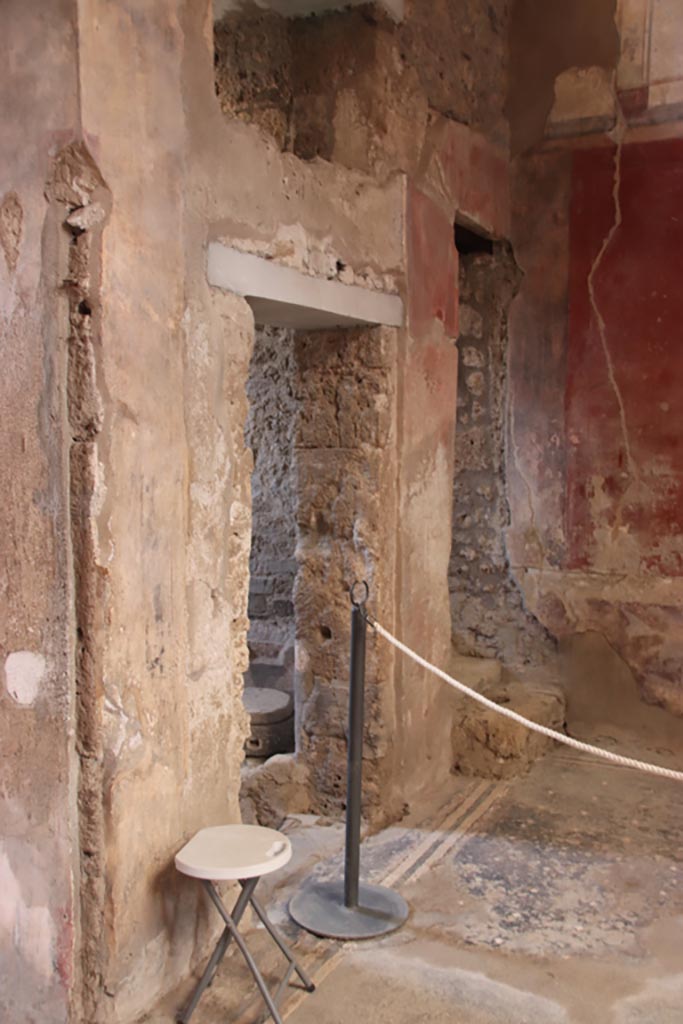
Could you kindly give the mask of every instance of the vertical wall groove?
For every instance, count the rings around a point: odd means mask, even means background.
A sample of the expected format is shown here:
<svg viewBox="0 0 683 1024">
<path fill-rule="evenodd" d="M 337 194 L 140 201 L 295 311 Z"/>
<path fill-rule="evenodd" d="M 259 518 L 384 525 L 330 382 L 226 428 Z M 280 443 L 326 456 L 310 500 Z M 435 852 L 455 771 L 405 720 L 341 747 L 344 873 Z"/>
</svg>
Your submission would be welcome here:
<svg viewBox="0 0 683 1024">
<path fill-rule="evenodd" d="M 80 935 L 81 954 L 77 972 L 80 989 L 73 994 L 73 1013 L 88 1023 L 96 1019 L 100 990 L 104 898 L 103 848 L 104 844 L 103 765 L 101 730 L 102 673 L 96 637 L 104 614 L 105 571 L 97 564 L 97 542 L 94 507 L 97 491 L 97 438 L 102 426 L 102 406 L 98 392 L 96 354 L 99 324 L 98 294 L 101 233 L 109 205 L 109 195 L 85 147 L 75 142 L 58 153 L 47 189 L 48 198 L 57 206 L 64 233 L 66 274 L 61 287 L 67 299 L 66 408 L 69 435 L 68 472 L 70 531 L 72 566 L 75 692 L 75 713 L 79 863 Z"/>
</svg>

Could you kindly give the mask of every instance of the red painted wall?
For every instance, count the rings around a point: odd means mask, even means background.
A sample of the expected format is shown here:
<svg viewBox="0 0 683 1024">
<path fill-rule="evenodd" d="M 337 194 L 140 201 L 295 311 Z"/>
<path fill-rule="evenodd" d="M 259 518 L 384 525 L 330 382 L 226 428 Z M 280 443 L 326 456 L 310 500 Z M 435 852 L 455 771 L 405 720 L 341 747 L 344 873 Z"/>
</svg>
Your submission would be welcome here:
<svg viewBox="0 0 683 1024">
<path fill-rule="evenodd" d="M 589 294 L 589 274 L 615 221 L 614 183 L 615 155 L 612 147 L 579 151 L 574 156 L 570 226 L 569 325 L 566 398 L 568 568 L 619 571 L 671 576 L 683 575 L 683 261 L 683 139 L 625 146 L 622 151 L 618 194 L 621 216 L 593 276 L 594 305 Z M 595 306 L 604 321 L 603 338 Z"/>
</svg>

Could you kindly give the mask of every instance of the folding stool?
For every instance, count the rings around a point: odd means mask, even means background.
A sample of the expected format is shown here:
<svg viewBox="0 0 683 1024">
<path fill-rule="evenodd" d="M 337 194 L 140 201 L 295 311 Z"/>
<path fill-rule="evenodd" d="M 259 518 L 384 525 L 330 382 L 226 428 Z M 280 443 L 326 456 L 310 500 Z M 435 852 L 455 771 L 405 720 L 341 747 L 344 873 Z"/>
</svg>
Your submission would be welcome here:
<svg viewBox="0 0 683 1024">
<path fill-rule="evenodd" d="M 231 940 L 235 941 L 245 959 L 275 1024 L 283 1024 L 276 1005 L 294 970 L 297 974 L 306 990 L 312 993 L 314 985 L 296 960 L 282 937 L 270 921 L 263 906 L 255 897 L 254 891 L 261 877 L 282 867 L 290 860 L 292 853 L 291 843 L 285 835 L 273 829 L 249 825 L 229 825 L 202 829 L 175 855 L 176 870 L 201 881 L 225 925 L 206 967 L 187 1005 L 176 1017 L 179 1024 L 187 1024 L 203 993 L 211 983 Z M 288 968 L 274 995 L 269 990 L 237 927 L 249 903 L 288 962 Z M 238 880 L 241 890 L 231 914 L 227 911 L 214 884 L 226 880 Z"/>
</svg>

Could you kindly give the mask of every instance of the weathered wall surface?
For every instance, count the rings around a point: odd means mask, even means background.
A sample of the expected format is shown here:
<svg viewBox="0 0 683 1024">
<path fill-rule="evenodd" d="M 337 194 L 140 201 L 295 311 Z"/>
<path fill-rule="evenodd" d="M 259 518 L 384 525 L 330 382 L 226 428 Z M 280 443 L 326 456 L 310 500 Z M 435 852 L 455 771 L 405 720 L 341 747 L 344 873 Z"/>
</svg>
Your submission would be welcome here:
<svg viewBox="0 0 683 1024">
<path fill-rule="evenodd" d="M 69 333 L 69 299 L 62 287 L 67 271 L 70 232 L 64 223 L 71 209 L 57 171 L 59 152 L 78 130 L 75 4 L 62 0 L 41 9 L 18 2 L 4 3 L 0 12 L 0 31 L 6 51 L 12 54 L 13 74 L 0 79 L 2 162 L 0 169 L 0 350 L 4 374 L 0 395 L 0 625 L 0 939 L 0 1016 L 4 1021 L 56 1023 L 66 1021 L 75 969 L 74 947 L 78 929 L 78 857 L 74 789 L 77 768 L 74 744 L 74 650 L 72 620 L 73 591 L 68 562 L 69 514 L 68 426 L 66 420 L 67 340 Z"/>
<path fill-rule="evenodd" d="M 578 0 L 568 5 L 561 0 L 551 0 L 541 5 L 532 0 L 513 0 L 510 20 L 509 87 L 507 105 L 513 154 L 523 153 L 541 142 L 545 136 L 555 99 L 556 82 L 561 76 L 579 69 L 591 68 L 604 73 L 608 80 L 618 61 L 620 44 L 615 21 L 616 0 Z M 589 80 L 589 105 L 593 108 L 592 84 L 597 99 L 601 97 L 602 76 L 598 75 L 596 81 Z M 599 109 L 590 109 L 589 116 L 605 113 Z"/>
<path fill-rule="evenodd" d="M 224 113 L 256 124 L 275 139 L 279 146 L 307 159 L 319 157 L 383 176 L 399 170 L 415 171 L 432 112 L 465 123 L 499 144 L 507 143 L 507 123 L 502 114 L 506 88 L 508 11 L 507 0 L 484 4 L 474 0 L 456 7 L 446 1 L 413 0 L 406 8 L 404 21 L 397 23 L 373 4 L 316 18 L 286 19 L 276 13 L 253 10 L 228 13 L 216 26 L 216 90 Z"/>
<path fill-rule="evenodd" d="M 290 21 L 276 13 L 253 7 L 242 11 L 230 12 L 216 24 L 214 31 L 216 90 L 221 108 L 225 114 L 256 125 L 273 138 L 281 149 L 291 149 L 293 89 L 292 84 L 292 51 Z"/>
<path fill-rule="evenodd" d="M 507 405 L 508 309 L 517 288 L 520 275 L 508 246 L 496 243 L 490 253 L 474 252 L 460 255 L 459 298 L 461 368 L 458 385 L 455 466 L 453 485 L 453 542 L 449 570 L 449 586 L 454 646 L 463 654 L 481 657 L 495 657 L 509 665 L 541 660 L 552 650 L 547 633 L 524 607 L 521 591 L 512 577 L 505 544 L 505 534 L 509 519 L 506 479 L 505 448 Z"/>
<path fill-rule="evenodd" d="M 617 84 L 621 105 L 629 121 L 635 125 L 661 124 L 670 125 L 683 119 L 683 26 L 680 7 L 676 0 L 618 0 L 616 18 L 621 41 L 621 50 L 617 73 Z"/>
<path fill-rule="evenodd" d="M 400 456 L 399 479 L 399 572 L 398 633 L 406 643 L 442 665 L 450 654 L 451 622 L 447 573 L 451 543 L 455 416 L 458 374 L 458 254 L 453 240 L 456 215 L 480 227 L 486 235 L 505 238 L 509 229 L 509 182 L 506 155 L 479 135 L 447 119 L 434 117 L 420 157 L 420 175 L 409 185 L 407 201 L 407 335 L 399 359 Z M 399 658 L 396 668 L 396 709 L 400 741 L 395 748 L 395 773 L 406 799 L 418 799 L 424 777 L 413 769 L 421 764 L 432 778 L 445 778 L 450 770 L 452 708 L 449 691 Z"/>
<path fill-rule="evenodd" d="M 240 691 L 246 660 L 251 455 L 244 442 L 253 323 L 247 302 L 206 286 L 206 242 L 215 238 L 313 273 L 405 293 L 407 329 L 299 342 L 300 387 L 321 399 L 298 435 L 301 620 L 297 622 L 298 671 L 306 697 L 298 724 L 321 806 L 340 807 L 348 620 L 347 583 L 366 575 L 381 619 L 437 660 L 450 642 L 447 580 L 457 354 L 457 262 L 451 225 L 458 211 L 498 236 L 508 231 L 506 154 L 481 134 L 431 111 L 414 64 L 400 71 L 424 111 L 419 123 L 395 101 L 403 139 L 385 160 L 395 128 L 381 123 L 394 102 L 377 66 L 370 73 L 381 99 L 369 164 L 363 119 L 335 113 L 334 160 L 303 162 L 253 125 L 225 119 L 215 95 L 210 4 L 84 1 L 77 7 L 38 5 L 56 21 L 37 68 L 8 95 L 8 109 L 17 110 L 0 226 L 10 353 L 4 424 L 9 425 L 7 535 L 12 599 L 4 658 L 22 650 L 37 657 L 3 661 L 14 792 L 3 870 L 12 898 L 4 923 L 15 987 L 13 1019 L 63 1019 L 73 977 L 73 928 L 77 928 L 82 974 L 72 992 L 88 1022 L 130 1022 L 187 972 L 205 945 L 208 924 L 198 909 L 197 886 L 175 877 L 172 855 L 197 827 L 238 819 L 239 772 L 245 727 Z M 393 671 L 391 653 L 371 645 L 367 756 L 374 770 L 368 810 L 388 815 L 438 767 L 447 776 L 450 746 L 447 698 L 419 673 Z M 45 26 L 10 6 L 14 48 L 24 69 Z M 398 37 L 369 21 L 387 57 L 394 60 Z M 26 119 L 41 127 L 32 150 L 23 131 Z M 63 107 L 42 105 L 46 81 Z M 39 96 L 40 113 L 21 104 Z M 394 172 L 413 167 L 414 182 Z M 77 84 L 65 68 L 79 68 Z"/>
<path fill-rule="evenodd" d="M 671 135 L 674 124 L 680 136 L 683 117 L 683 32 L 679 0 L 581 0 L 570 5 L 553 1 L 540 6 L 531 0 L 515 0 L 510 19 L 510 86 L 507 105 L 513 154 L 529 151 L 544 138 L 573 138 L 613 128 L 619 119 L 637 133 Z"/>
<path fill-rule="evenodd" d="M 250 682 L 282 688 L 292 692 L 295 630 L 293 596 L 296 573 L 296 482 L 294 462 L 294 441 L 299 407 L 295 392 L 294 332 L 288 329 L 257 328 L 246 391 L 250 407 L 244 437 L 253 454 L 254 466 L 251 483 L 252 511 L 252 539 L 249 568 L 249 622 Z"/>
<path fill-rule="evenodd" d="M 683 229 L 677 213 L 683 203 L 683 140 L 670 140 L 656 143 L 624 146 L 617 158 L 610 149 L 587 150 L 574 155 L 570 220 L 569 330 L 566 399 L 566 424 L 568 436 L 567 507 L 568 564 L 571 569 L 624 570 L 638 575 L 683 576 L 683 546 L 681 535 L 683 504 L 683 419 L 677 406 L 683 383 L 683 355 L 680 344 L 683 315 L 683 295 L 678 287 L 680 254 L 683 250 Z"/>
<path fill-rule="evenodd" d="M 525 277 L 511 313 L 511 399 L 508 471 L 512 519 L 507 541 L 511 560 L 531 609 L 556 637 L 591 630 L 603 635 L 628 665 L 637 680 L 641 697 L 678 713 L 683 712 L 681 626 L 681 454 L 683 431 L 672 395 L 682 387 L 678 340 L 681 309 L 673 278 L 679 245 L 676 211 L 680 205 L 681 141 L 659 138 L 679 135 L 678 107 L 649 107 L 638 110 L 624 90 L 623 67 L 633 64 L 634 51 L 623 21 L 635 5 L 619 4 L 617 23 L 622 35 L 616 83 L 611 79 L 611 106 L 601 124 L 596 121 L 595 92 L 574 92 L 564 128 L 579 137 L 555 142 L 516 161 L 513 244 Z M 614 125 L 611 140 L 599 135 L 592 143 L 584 133 Z M 642 45 L 654 45 L 648 28 Z"/>
<path fill-rule="evenodd" d="M 275 82 L 288 80 L 279 111 L 288 123 L 286 147 L 310 162 L 311 171 L 326 167 L 358 169 L 401 189 L 400 210 L 405 208 L 407 248 L 399 276 L 387 275 L 387 261 L 375 263 L 363 280 L 392 289 L 407 274 L 407 330 L 399 336 L 397 348 L 398 543 L 394 608 L 385 591 L 375 611 L 393 624 L 407 640 L 442 661 L 450 650 L 450 619 L 447 571 L 450 548 L 454 422 L 457 379 L 457 257 L 452 234 L 456 213 L 499 238 L 509 231 L 506 149 L 497 143 L 506 137 L 499 99 L 504 86 L 506 5 L 473 8 L 470 18 L 455 16 L 449 5 L 413 4 L 400 28 L 368 8 L 290 24 L 289 49 L 281 45 L 281 26 L 271 20 L 272 40 L 264 50 L 264 61 L 254 70 L 251 60 L 220 42 L 216 79 L 219 101 L 227 114 L 239 82 L 248 82 L 242 107 L 234 113 L 271 133 L 262 109 L 279 94 Z M 398 802 L 421 785 L 414 764 L 447 776 L 450 766 L 450 712 L 447 695 L 423 674 L 397 663 L 393 695 L 396 731 L 389 752 Z M 308 269 L 344 280 L 358 279 L 357 262 L 340 252 L 309 254 Z M 297 259 L 298 241 L 281 228 L 278 235 L 259 250 L 286 262 Z M 457 111 L 478 132 L 443 115 Z M 432 66 L 435 51 L 441 54 L 437 71 Z M 397 172 L 408 173 L 407 188 Z"/>
<path fill-rule="evenodd" d="M 615 153 L 610 149 L 587 150 L 574 155 L 570 220 L 569 316 L 565 402 L 567 455 L 566 570 L 590 578 L 561 596 L 548 587 L 547 603 L 553 602 L 553 629 L 564 634 L 577 622 L 600 629 L 630 665 L 645 698 L 683 713 L 680 579 L 683 560 L 681 525 L 683 510 L 683 428 L 675 397 L 683 385 L 680 346 L 681 303 L 675 267 L 681 244 L 677 212 L 682 200 L 680 172 L 683 142 L 674 140 L 624 146 L 619 158 L 615 206 Z"/>
<path fill-rule="evenodd" d="M 101 854 L 99 902 L 92 906 L 88 976 L 89 1019 L 131 1020 L 185 973 L 205 942 L 205 925 L 196 931 L 197 887 L 175 877 L 171 860 L 179 845 L 200 826 L 238 819 L 239 774 L 245 726 L 240 696 L 246 661 L 251 454 L 243 442 L 247 411 L 246 384 L 253 340 L 252 316 L 244 300 L 209 289 L 205 276 L 205 245 L 212 236 L 314 272 L 340 261 L 359 275 L 398 274 L 401 266 L 402 189 L 400 183 L 381 190 L 361 175 L 341 175 L 331 165 L 302 166 L 248 126 L 225 123 L 214 94 L 209 11 L 160 0 L 141 15 L 136 5 L 111 7 L 94 1 L 84 9 L 81 31 L 83 117 L 97 164 L 112 193 L 112 213 L 102 240 L 102 352 L 98 380 L 105 420 L 97 442 L 101 497 L 93 513 L 98 545 L 94 568 L 106 573 L 106 620 L 93 628 L 92 643 L 102 663 L 102 701 L 92 709 L 92 729 L 100 737 L 102 815 L 95 838 Z M 129 104 L 130 82 L 136 81 L 136 103 Z"/>
</svg>

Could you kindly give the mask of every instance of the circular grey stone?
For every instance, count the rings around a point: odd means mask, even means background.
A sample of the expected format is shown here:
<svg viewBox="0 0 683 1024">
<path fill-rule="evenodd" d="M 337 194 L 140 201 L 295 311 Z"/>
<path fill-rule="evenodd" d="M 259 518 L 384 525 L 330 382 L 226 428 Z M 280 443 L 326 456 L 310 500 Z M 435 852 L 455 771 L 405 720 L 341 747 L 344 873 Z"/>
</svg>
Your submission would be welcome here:
<svg viewBox="0 0 683 1024">
<path fill-rule="evenodd" d="M 243 703 L 253 725 L 271 724 L 284 721 L 293 715 L 293 700 L 290 694 L 270 688 L 252 687 L 245 687 L 243 694 Z"/>
</svg>

